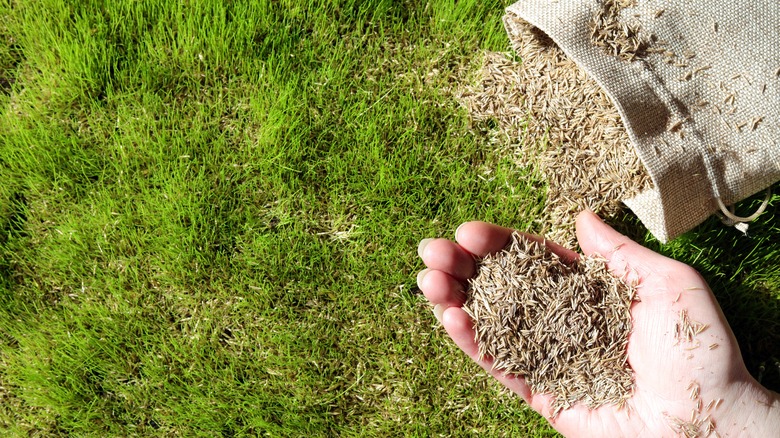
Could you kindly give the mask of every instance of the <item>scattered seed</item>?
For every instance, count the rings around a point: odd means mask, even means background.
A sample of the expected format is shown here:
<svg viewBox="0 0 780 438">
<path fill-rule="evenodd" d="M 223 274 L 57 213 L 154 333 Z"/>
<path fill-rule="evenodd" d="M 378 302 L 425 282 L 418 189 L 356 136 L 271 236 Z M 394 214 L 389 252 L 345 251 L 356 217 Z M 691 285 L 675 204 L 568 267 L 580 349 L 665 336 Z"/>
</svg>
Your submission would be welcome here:
<svg viewBox="0 0 780 438">
<path fill-rule="evenodd" d="M 755 131 L 755 130 L 758 126 L 763 120 L 763 117 L 759 116 L 752 119 L 750 123 L 750 129 L 751 131 Z"/>
<path fill-rule="evenodd" d="M 682 125 L 685 121 L 685 119 L 678 119 L 673 122 L 667 129 L 667 131 L 671 132 L 675 132 L 679 130 L 682 126 Z"/>
<path fill-rule="evenodd" d="M 675 324 L 675 336 L 678 341 L 685 341 L 689 343 L 693 343 L 695 337 L 706 329 L 708 326 L 689 318 L 686 308 L 679 311 L 679 319 Z"/>
<path fill-rule="evenodd" d="M 691 400 L 695 400 L 700 397 L 699 396 L 700 390 L 700 385 L 695 381 L 691 381 L 687 388 L 690 392 L 689 397 Z"/>
<path fill-rule="evenodd" d="M 715 349 L 720 345 L 716 343 L 712 343 L 714 344 L 710 344 L 708 347 L 709 350 L 713 350 Z"/>
<path fill-rule="evenodd" d="M 625 8 L 634 4 L 633 0 L 601 0 L 598 8 L 589 22 L 591 42 L 596 46 L 601 48 L 607 53 L 625 61 L 633 61 L 644 56 L 649 45 L 649 39 L 640 33 L 640 27 L 636 22 L 628 23 L 622 20 L 620 12 Z"/>
<path fill-rule="evenodd" d="M 485 56 L 478 83 L 463 86 L 455 94 L 471 115 L 472 125 L 478 126 L 491 120 L 499 125 L 490 133 L 499 142 L 506 138 L 521 139 L 521 144 L 516 146 L 516 160 L 526 165 L 533 163 L 545 177 L 548 187 L 548 201 L 544 220 L 551 225 L 545 236 L 569 248 L 577 247 L 573 228 L 576 212 L 586 208 L 611 217 L 625 208 L 621 201 L 653 187 L 652 180 L 635 151 L 616 108 L 603 89 L 543 33 L 512 13 L 505 16 L 505 24 L 517 57 L 522 63 L 502 53 L 490 52 Z M 547 145 L 540 153 L 537 142 L 541 138 L 547 139 Z"/>
<path fill-rule="evenodd" d="M 691 346 L 685 348 L 686 351 L 690 351 L 699 348 L 701 344 L 700 343 L 698 340 L 695 340 L 695 343 Z"/>
</svg>

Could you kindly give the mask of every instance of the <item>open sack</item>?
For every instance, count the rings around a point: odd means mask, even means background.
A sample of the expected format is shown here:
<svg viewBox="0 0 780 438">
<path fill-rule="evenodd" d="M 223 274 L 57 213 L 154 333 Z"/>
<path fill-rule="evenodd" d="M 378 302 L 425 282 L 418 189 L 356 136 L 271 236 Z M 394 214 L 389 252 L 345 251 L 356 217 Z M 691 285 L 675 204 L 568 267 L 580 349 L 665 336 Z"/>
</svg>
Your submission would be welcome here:
<svg viewBox="0 0 780 438">
<path fill-rule="evenodd" d="M 736 224 L 753 219 L 736 217 L 728 206 L 768 188 L 780 179 L 780 3 L 773 0 L 734 2 L 727 0 L 656 1 L 652 0 L 521 0 L 507 8 L 505 26 L 516 50 L 529 43 L 529 37 L 550 38 L 563 53 L 597 83 L 617 110 L 641 169 L 628 169 L 627 174 L 646 173 L 652 183 L 640 184 L 634 192 L 621 192 L 626 198 L 621 199 L 660 241 L 665 242 L 696 226 L 717 211 Z"/>
</svg>

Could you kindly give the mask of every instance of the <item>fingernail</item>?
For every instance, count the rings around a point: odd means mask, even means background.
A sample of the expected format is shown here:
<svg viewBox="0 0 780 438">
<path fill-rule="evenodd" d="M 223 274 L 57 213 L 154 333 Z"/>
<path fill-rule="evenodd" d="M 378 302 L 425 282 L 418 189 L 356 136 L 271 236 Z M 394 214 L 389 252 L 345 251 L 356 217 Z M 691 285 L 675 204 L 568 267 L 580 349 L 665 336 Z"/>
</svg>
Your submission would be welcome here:
<svg viewBox="0 0 780 438">
<path fill-rule="evenodd" d="M 462 223 L 456 228 L 455 233 L 455 240 L 457 241 L 459 240 L 458 237 L 459 230 L 466 224 L 464 223 Z"/>
<path fill-rule="evenodd" d="M 417 253 L 418 251 L 418 255 L 421 259 L 423 256 L 423 252 L 426 246 L 434 239 L 430 238 L 426 238 L 421 240 L 418 246 Z"/>
<path fill-rule="evenodd" d="M 442 322 L 443 314 L 446 309 L 446 307 L 442 304 L 438 304 L 434 306 L 433 311 L 434 314 L 437 319 L 440 323 Z"/>
<path fill-rule="evenodd" d="M 416 279 L 417 285 L 420 289 L 421 287 L 424 276 L 431 270 L 426 268 L 418 273 Z"/>
</svg>

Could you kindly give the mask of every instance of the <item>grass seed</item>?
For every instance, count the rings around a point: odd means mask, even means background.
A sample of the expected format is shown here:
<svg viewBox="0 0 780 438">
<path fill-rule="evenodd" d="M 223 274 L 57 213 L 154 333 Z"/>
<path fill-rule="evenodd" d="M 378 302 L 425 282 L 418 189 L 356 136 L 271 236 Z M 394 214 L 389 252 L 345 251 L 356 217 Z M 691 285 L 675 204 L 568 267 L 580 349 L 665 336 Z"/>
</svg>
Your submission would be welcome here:
<svg viewBox="0 0 780 438">
<path fill-rule="evenodd" d="M 576 263 L 566 264 L 542 243 L 534 242 L 515 232 L 505 250 L 480 260 L 477 276 L 471 280 L 464 309 L 473 319 L 480 356 L 493 358 L 493 367 L 506 373 L 524 377 L 532 392 L 551 394 L 554 398 L 552 404 L 554 415 L 578 402 L 592 408 L 607 404 L 622 406 L 631 395 L 633 388 L 633 374 L 627 360 L 627 344 L 631 326 L 630 306 L 635 296 L 634 288 L 611 274 L 601 257 L 581 257 Z"/>
<path fill-rule="evenodd" d="M 496 124 L 491 141 L 503 148 L 508 148 L 520 168 L 533 167 L 543 175 L 548 187 L 545 223 L 551 224 L 546 237 L 571 248 L 577 246 L 573 230 L 576 213 L 587 208 L 606 217 L 615 217 L 625 209 L 621 201 L 652 187 L 652 182 L 633 147 L 617 110 L 603 89 L 543 32 L 513 14 L 506 14 L 504 22 L 515 52 L 522 63 L 502 53 L 490 52 L 486 54 L 475 84 L 465 84 L 456 94 L 474 122 L 479 123 L 491 122 Z"/>
<path fill-rule="evenodd" d="M 602 48 L 605 52 L 626 61 L 633 61 L 646 55 L 649 44 L 648 38 L 641 34 L 640 27 L 637 22 L 625 22 L 621 16 L 621 11 L 625 8 L 634 6 L 634 0 L 602 0 L 599 4 L 589 23 L 591 43 Z"/>
</svg>

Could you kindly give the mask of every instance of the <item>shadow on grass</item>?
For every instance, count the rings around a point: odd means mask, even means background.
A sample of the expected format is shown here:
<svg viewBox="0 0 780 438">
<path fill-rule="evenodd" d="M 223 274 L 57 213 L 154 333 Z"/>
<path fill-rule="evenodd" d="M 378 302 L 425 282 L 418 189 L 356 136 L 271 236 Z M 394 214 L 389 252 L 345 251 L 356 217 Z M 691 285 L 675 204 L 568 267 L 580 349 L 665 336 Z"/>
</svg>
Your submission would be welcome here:
<svg viewBox="0 0 780 438">
<path fill-rule="evenodd" d="M 765 212 L 756 220 L 750 224 L 747 236 L 734 228 L 724 225 L 717 217 L 712 217 L 694 229 L 667 244 L 662 244 L 652 237 L 635 215 L 627 210 L 624 216 L 607 221 L 616 229 L 655 251 L 690 265 L 699 271 L 709 283 L 739 343 L 743 357 L 751 374 L 765 386 L 774 391 L 780 391 L 780 228 L 776 224 L 776 219 L 780 213 L 780 184 L 775 184 L 772 189 L 773 196 Z M 740 213 L 755 211 L 763 200 L 765 194 L 761 193 L 740 203 Z"/>
<path fill-rule="evenodd" d="M 26 233 L 24 226 L 27 219 L 27 201 L 24 195 L 19 192 L 15 192 L 9 198 L 5 206 L 0 206 L 0 254 L 2 254 L 5 247 L 10 239 L 24 237 Z M 0 292 L 3 286 L 7 286 L 11 284 L 11 276 L 12 274 L 9 260 L 5 257 L 0 257 Z"/>
<path fill-rule="evenodd" d="M 22 62 L 21 49 L 18 44 L 11 44 L 7 46 L 0 46 L 0 93 L 10 95 L 13 85 L 16 81 L 16 71 L 18 67 Z M 4 36 L 0 34 L 0 39 Z"/>
</svg>

